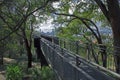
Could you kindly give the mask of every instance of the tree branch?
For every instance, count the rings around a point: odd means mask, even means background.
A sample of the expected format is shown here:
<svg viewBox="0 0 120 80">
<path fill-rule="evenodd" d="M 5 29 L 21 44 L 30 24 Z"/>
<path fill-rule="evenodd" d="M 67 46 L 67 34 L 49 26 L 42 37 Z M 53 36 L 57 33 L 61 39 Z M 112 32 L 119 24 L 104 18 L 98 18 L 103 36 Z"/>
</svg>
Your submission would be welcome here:
<svg viewBox="0 0 120 80">
<path fill-rule="evenodd" d="M 82 21 L 86 26 L 92 33 L 96 38 L 99 44 L 100 43 L 101 45 L 101 38 L 99 38 L 92 28 L 83 20 Z"/>
<path fill-rule="evenodd" d="M 1 41 L 7 38 L 11 35 L 18 30 L 19 30 L 19 29 L 22 25 L 27 19 L 29 16 L 40 9 L 44 8 L 48 3 L 50 0 L 47 0 L 46 3 L 36 9 L 25 15 L 23 16 L 25 17 L 21 18 L 15 26 L 16 29 L 15 29 L 7 35 L 4 37 L 0 39 L 0 41 Z"/>
<path fill-rule="evenodd" d="M 106 8 L 106 7 L 101 0 L 94 0 L 98 5 L 105 16 L 110 23 L 110 21 L 109 14 L 107 9 Z"/>
<path fill-rule="evenodd" d="M 7 35 L 4 37 L 0 39 L 0 41 L 1 41 L 7 38 L 15 32 L 21 27 L 23 23 L 27 18 L 26 16 L 25 18 L 23 18 L 15 25 L 16 29 L 15 29 Z"/>
<path fill-rule="evenodd" d="M 48 3 L 50 0 L 48 0 L 45 2 L 46 3 L 42 5 L 44 6 L 41 6 L 31 12 L 26 15 L 29 16 L 40 9 L 44 8 Z"/>
<path fill-rule="evenodd" d="M 96 38 L 98 40 L 98 43 L 100 43 L 101 44 L 102 42 L 101 36 L 97 26 L 94 22 L 86 18 L 83 18 L 75 15 L 71 15 L 71 14 L 64 14 L 64 13 L 53 13 L 57 15 L 70 16 L 73 17 L 77 19 L 81 20 L 82 23 L 85 24 L 85 25 L 93 34 Z M 96 28 L 97 31 L 97 34 L 94 32 L 94 30 L 86 23 L 86 21 L 89 21 L 90 23 L 93 24 L 94 27 Z M 98 34 L 98 35 L 97 34 Z"/>
</svg>

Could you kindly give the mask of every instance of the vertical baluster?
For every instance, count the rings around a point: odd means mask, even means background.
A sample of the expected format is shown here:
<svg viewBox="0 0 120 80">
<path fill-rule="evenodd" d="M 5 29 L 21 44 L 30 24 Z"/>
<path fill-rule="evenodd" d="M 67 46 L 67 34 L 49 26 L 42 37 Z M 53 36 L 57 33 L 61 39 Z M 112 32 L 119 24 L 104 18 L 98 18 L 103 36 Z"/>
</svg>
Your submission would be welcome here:
<svg viewBox="0 0 120 80">
<path fill-rule="evenodd" d="M 76 41 L 76 54 L 79 54 L 79 41 Z"/>
</svg>

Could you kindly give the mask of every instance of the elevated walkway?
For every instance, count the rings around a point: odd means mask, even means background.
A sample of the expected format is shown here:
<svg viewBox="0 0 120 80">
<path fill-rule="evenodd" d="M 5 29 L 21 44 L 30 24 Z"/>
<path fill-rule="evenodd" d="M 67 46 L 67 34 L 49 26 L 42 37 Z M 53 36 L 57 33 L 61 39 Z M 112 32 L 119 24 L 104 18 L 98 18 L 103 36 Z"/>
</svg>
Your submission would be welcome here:
<svg viewBox="0 0 120 80">
<path fill-rule="evenodd" d="M 101 71 L 96 67 L 93 65 L 89 63 L 91 62 L 86 61 L 77 55 L 72 55 L 72 53 L 71 52 L 66 50 L 55 44 L 47 40 L 42 38 L 41 41 L 41 49 L 44 55 L 47 60 L 47 61 L 51 66 L 57 74 L 59 78 L 59 80 L 115 80 L 114 78 L 108 75 Z"/>
</svg>

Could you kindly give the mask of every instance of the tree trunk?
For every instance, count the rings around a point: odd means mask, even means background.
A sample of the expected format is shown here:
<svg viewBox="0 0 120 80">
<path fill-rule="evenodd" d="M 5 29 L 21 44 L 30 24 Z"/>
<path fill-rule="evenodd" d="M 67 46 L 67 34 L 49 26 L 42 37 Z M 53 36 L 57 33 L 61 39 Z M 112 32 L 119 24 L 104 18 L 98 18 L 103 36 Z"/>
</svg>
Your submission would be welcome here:
<svg viewBox="0 0 120 80">
<path fill-rule="evenodd" d="M 0 65 L 3 65 L 3 54 L 1 54 L 0 57 Z"/>
<path fill-rule="evenodd" d="M 113 33 L 114 45 L 113 43 L 114 47 L 114 55 L 116 68 L 116 72 L 120 74 L 120 11 L 119 4 L 118 0 L 107 0 L 109 13 L 110 21 Z"/>
<path fill-rule="evenodd" d="M 99 46 L 102 59 L 102 63 L 103 67 L 107 67 L 107 57 L 106 46 L 102 44 L 99 45 L 101 46 Z"/>
<path fill-rule="evenodd" d="M 112 24 L 113 31 L 114 43 L 114 52 L 115 62 L 116 68 L 116 72 L 120 74 L 120 20 L 118 21 L 114 20 L 111 24 Z M 120 18 L 119 17 L 119 19 L 120 19 Z"/>
<path fill-rule="evenodd" d="M 27 39 L 23 39 L 25 40 L 25 45 L 27 53 L 28 59 L 28 68 L 31 68 L 32 66 L 32 57 L 31 48 L 30 47 Z"/>
<path fill-rule="evenodd" d="M 103 45 L 102 39 L 100 37 L 98 41 L 99 46 L 102 59 L 102 63 L 103 67 L 107 67 L 107 56 L 106 47 L 107 46 Z"/>
<path fill-rule="evenodd" d="M 107 67 L 107 57 L 106 46 L 104 45 L 103 44 L 101 36 L 97 26 L 92 22 L 92 24 L 96 27 L 97 31 L 97 33 L 95 32 L 94 31 L 85 21 L 82 21 L 86 26 L 92 33 L 95 37 L 96 38 L 99 45 L 100 51 L 102 58 L 102 63 L 103 67 Z M 98 61 L 98 63 L 99 63 L 99 62 Z"/>
</svg>

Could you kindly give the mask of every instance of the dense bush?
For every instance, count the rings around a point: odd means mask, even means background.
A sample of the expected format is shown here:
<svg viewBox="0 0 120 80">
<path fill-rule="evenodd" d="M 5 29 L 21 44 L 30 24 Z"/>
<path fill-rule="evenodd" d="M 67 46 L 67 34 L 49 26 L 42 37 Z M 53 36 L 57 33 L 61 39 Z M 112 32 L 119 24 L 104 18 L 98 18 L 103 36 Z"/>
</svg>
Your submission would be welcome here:
<svg viewBox="0 0 120 80">
<path fill-rule="evenodd" d="M 55 76 L 53 70 L 51 68 L 47 67 L 42 67 L 42 69 L 40 68 L 31 68 L 29 71 L 30 74 L 32 74 L 32 78 L 34 78 L 31 80 L 55 80 Z"/>
<path fill-rule="evenodd" d="M 6 71 L 6 80 L 22 80 L 22 71 L 20 67 L 16 65 L 8 65 Z"/>
</svg>

